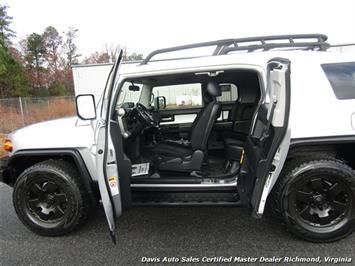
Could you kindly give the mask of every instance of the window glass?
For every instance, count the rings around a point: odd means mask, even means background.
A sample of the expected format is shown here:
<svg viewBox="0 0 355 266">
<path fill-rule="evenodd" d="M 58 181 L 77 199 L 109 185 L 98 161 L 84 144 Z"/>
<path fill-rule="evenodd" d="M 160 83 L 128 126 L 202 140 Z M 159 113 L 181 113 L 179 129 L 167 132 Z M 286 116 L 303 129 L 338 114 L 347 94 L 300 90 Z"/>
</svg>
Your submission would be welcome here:
<svg viewBox="0 0 355 266">
<path fill-rule="evenodd" d="M 326 64 L 322 64 L 322 67 L 331 85 L 336 97 L 339 99 L 355 99 L 355 62 L 351 62 L 347 63 L 340 63 Z"/>
<path fill-rule="evenodd" d="M 166 98 L 166 109 L 181 109 L 201 107 L 202 106 L 202 102 L 201 83 L 194 83 L 192 84 L 184 84 L 164 86 L 157 86 L 153 88 L 154 97 L 163 96 Z"/>
<path fill-rule="evenodd" d="M 222 83 L 218 85 L 221 87 L 221 96 L 217 97 L 217 101 L 220 102 L 235 102 L 238 98 L 238 89 L 236 85 L 234 84 L 226 83 Z"/>
<path fill-rule="evenodd" d="M 140 88 L 138 89 L 140 90 L 129 90 L 129 87 L 133 84 L 130 82 L 125 82 L 122 87 L 120 93 L 118 100 L 118 104 L 129 102 L 137 103 L 139 101 L 142 89 L 143 84 L 138 84 L 134 83 L 134 86 L 136 86 L 136 89 Z"/>
</svg>

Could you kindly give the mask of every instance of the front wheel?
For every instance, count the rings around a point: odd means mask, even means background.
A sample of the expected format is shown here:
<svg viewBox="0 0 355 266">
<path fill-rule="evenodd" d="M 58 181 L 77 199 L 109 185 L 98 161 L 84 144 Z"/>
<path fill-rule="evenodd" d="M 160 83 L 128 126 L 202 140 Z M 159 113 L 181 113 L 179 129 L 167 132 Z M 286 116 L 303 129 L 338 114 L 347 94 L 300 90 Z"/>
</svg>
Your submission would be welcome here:
<svg viewBox="0 0 355 266">
<path fill-rule="evenodd" d="M 306 240 L 314 242 L 331 242 L 343 238 L 348 235 L 354 230 L 355 224 L 355 171 L 348 166 L 344 162 L 334 159 L 328 159 L 294 161 L 288 169 L 280 183 L 278 197 L 279 209 L 287 226 L 292 233 Z"/>
<path fill-rule="evenodd" d="M 62 235 L 71 231 L 85 220 L 91 209 L 91 203 L 87 192 L 81 183 L 79 174 L 73 165 L 61 160 L 49 160 L 47 161 L 38 163 L 25 170 L 18 178 L 14 186 L 13 201 L 16 213 L 25 226 L 36 233 L 41 235 L 52 236 Z"/>
</svg>

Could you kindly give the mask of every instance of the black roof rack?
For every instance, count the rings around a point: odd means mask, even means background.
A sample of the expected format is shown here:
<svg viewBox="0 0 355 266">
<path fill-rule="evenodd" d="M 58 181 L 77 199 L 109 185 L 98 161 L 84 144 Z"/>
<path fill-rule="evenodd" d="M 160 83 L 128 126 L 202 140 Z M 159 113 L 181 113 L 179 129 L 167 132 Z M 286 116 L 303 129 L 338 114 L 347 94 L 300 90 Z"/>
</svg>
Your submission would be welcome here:
<svg viewBox="0 0 355 266">
<path fill-rule="evenodd" d="M 216 47 L 211 56 L 224 55 L 234 51 L 241 51 L 252 52 L 258 50 L 266 51 L 278 48 L 295 48 L 309 50 L 314 50 L 325 51 L 330 45 L 326 41 L 328 37 L 322 34 L 297 34 L 295 35 L 285 35 L 269 36 L 253 37 L 232 39 L 228 39 L 213 41 L 197 43 L 161 49 L 156 50 L 152 52 L 142 61 L 141 65 L 146 65 L 155 55 L 166 53 L 196 48 L 209 47 L 215 46 Z M 314 39 L 313 41 L 309 39 Z"/>
</svg>

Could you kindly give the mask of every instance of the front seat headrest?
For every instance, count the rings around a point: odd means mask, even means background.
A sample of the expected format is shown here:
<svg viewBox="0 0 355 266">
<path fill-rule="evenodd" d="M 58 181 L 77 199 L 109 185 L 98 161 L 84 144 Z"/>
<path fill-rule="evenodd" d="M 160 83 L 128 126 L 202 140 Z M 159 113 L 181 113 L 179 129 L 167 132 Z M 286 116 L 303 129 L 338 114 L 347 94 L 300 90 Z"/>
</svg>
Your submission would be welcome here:
<svg viewBox="0 0 355 266">
<path fill-rule="evenodd" d="M 207 85 L 207 90 L 208 94 L 214 97 L 222 96 L 221 95 L 221 89 L 217 82 L 213 81 L 209 81 Z"/>
</svg>

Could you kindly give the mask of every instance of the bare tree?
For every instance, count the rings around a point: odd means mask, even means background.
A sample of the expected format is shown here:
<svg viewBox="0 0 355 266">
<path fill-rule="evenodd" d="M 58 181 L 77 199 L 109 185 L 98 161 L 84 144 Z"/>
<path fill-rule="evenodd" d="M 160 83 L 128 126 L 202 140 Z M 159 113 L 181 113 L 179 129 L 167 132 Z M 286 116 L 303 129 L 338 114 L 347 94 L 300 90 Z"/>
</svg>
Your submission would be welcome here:
<svg viewBox="0 0 355 266">
<path fill-rule="evenodd" d="M 83 60 L 83 63 L 86 64 L 98 64 L 107 63 L 111 63 L 111 59 L 109 54 L 107 52 L 103 52 L 97 52 L 93 53 L 88 57 Z"/>
<path fill-rule="evenodd" d="M 66 40 L 64 44 L 64 49 L 66 57 L 66 62 L 68 67 L 69 67 L 73 64 L 79 63 L 78 62 L 78 57 L 82 56 L 79 54 L 77 54 L 77 47 L 74 41 L 77 36 L 78 29 L 76 29 L 72 27 L 70 27 L 67 32 L 64 33 L 66 37 Z"/>
<path fill-rule="evenodd" d="M 63 39 L 55 28 L 51 26 L 48 26 L 45 30 L 43 34 L 43 37 L 46 48 L 46 54 L 44 55 L 46 60 L 48 63 L 48 67 L 50 71 L 54 74 L 54 79 L 58 75 L 58 71 L 60 59 L 61 55 L 59 50 L 62 45 L 63 41 Z"/>
<path fill-rule="evenodd" d="M 110 62 L 114 63 L 117 59 L 117 55 L 121 47 L 120 45 L 109 44 L 105 44 L 105 50 L 107 54 L 108 54 L 110 58 Z"/>
</svg>

